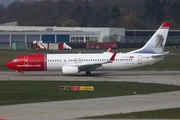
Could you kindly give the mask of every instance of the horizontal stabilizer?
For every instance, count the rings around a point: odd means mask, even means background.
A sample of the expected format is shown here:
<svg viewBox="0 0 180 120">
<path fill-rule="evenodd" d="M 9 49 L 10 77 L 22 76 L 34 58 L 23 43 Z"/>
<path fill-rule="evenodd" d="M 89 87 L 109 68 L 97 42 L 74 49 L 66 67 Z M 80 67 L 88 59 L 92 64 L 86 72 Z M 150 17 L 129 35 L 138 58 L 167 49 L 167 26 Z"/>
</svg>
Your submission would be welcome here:
<svg viewBox="0 0 180 120">
<path fill-rule="evenodd" d="M 154 58 L 166 56 L 169 52 L 168 50 L 167 52 L 163 52 L 163 54 L 161 54 L 153 55 L 152 58 Z"/>
</svg>

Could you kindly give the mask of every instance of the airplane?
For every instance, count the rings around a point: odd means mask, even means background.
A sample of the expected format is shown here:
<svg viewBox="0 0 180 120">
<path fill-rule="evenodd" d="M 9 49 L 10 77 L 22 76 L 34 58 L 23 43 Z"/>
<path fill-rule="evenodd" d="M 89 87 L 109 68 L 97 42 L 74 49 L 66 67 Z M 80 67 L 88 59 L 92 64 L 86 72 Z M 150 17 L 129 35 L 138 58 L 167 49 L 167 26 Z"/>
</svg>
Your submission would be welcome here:
<svg viewBox="0 0 180 120">
<path fill-rule="evenodd" d="M 77 74 L 82 71 L 85 71 L 87 76 L 91 76 L 91 71 L 102 70 L 106 70 L 110 71 L 111 70 L 115 71 L 134 68 L 143 66 L 147 65 L 151 65 L 155 63 L 156 62 L 163 60 L 165 57 L 169 52 L 163 52 L 164 50 L 165 45 L 170 25 L 170 23 L 168 22 L 164 22 L 154 34 L 142 48 L 132 51 L 125 53 L 119 53 L 115 52 L 113 53 L 108 51 L 104 53 L 92 53 L 60 54 L 32 54 L 19 56 L 10 61 L 6 63 L 5 62 L 5 66 L 14 70 L 17 72 L 21 72 L 22 77 L 24 75 L 24 71 L 62 71 L 62 74 L 66 75 L 70 75 Z"/>
</svg>

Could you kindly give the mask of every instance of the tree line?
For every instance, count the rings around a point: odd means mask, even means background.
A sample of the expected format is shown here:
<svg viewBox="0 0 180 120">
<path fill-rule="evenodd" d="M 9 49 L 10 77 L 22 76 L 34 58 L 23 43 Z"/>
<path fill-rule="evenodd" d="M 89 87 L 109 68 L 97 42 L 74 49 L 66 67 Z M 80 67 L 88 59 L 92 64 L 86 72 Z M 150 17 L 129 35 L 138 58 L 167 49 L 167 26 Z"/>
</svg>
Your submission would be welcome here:
<svg viewBox="0 0 180 120">
<path fill-rule="evenodd" d="M 156 29 L 162 22 L 167 21 L 171 22 L 171 28 L 177 29 L 180 28 L 180 23 L 179 25 L 180 17 L 180 3 L 175 0 L 116 0 L 45 0 L 39 1 L 33 0 L 29 0 L 21 1 L 17 0 L 5 7 L 3 5 L 0 5 L 0 23 L 4 23 L 8 22 L 17 21 L 19 26 L 55 26 L 78 27 L 124 27 L 127 29 Z"/>
</svg>

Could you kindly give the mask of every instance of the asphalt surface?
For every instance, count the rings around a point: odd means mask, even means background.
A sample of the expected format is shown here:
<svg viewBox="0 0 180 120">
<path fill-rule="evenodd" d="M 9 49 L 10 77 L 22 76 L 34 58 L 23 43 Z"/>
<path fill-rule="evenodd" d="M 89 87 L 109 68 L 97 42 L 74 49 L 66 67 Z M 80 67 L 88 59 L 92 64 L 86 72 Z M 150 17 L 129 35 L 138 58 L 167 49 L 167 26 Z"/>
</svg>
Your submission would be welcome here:
<svg viewBox="0 0 180 120">
<path fill-rule="evenodd" d="M 24 72 L 25 76 L 21 76 L 20 73 L 14 72 L 0 72 L 0 81 L 5 80 L 5 81 L 10 80 L 25 80 L 38 81 L 36 80 L 45 81 L 129 81 L 151 83 L 157 83 L 168 84 L 179 85 L 180 87 L 180 71 L 96 71 L 92 72 L 92 76 L 91 77 L 87 77 L 84 72 L 79 73 L 81 74 L 73 75 L 61 75 L 63 74 L 59 71 L 53 71 L 49 72 L 46 71 L 42 72 Z"/>
<path fill-rule="evenodd" d="M 117 113 L 120 114 L 137 111 L 155 110 L 169 108 L 173 108 L 180 107 L 180 91 L 176 91 L 174 92 L 158 93 L 154 94 L 142 95 L 135 95 L 115 97 L 97 98 L 78 100 L 59 101 L 53 102 L 49 102 L 26 104 L 14 105 L 0 106 L 0 119 L 12 120 L 30 120 L 34 119 L 43 120 L 74 120 L 80 117 L 85 117 L 97 115 L 102 115 L 113 114 Z M 33 80 L 33 81 L 37 80 L 68 81 L 79 81 L 83 80 L 88 81 L 130 81 L 152 83 L 160 83 L 167 84 L 180 85 L 180 71 L 115 71 L 117 72 L 111 71 L 100 71 L 96 72 L 93 72 L 91 77 L 87 77 L 82 73 L 78 75 L 68 76 L 64 76 L 59 72 L 25 72 L 25 76 L 20 76 L 20 73 L 10 72 L 0 72 L 0 81 L 17 80 Z M 151 117 L 154 119 L 154 116 Z"/>
</svg>

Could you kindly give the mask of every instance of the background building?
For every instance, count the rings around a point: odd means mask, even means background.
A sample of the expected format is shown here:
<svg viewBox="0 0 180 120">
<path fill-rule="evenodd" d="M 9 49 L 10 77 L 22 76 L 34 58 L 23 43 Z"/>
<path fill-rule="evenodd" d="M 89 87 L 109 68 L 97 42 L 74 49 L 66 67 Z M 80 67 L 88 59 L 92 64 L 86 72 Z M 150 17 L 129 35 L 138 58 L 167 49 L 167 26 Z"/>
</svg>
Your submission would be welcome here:
<svg viewBox="0 0 180 120">
<path fill-rule="evenodd" d="M 32 43 L 35 40 L 41 40 L 45 43 L 64 43 L 62 42 L 71 43 L 80 43 L 99 42 L 120 42 L 120 38 L 123 36 L 125 36 L 125 29 L 123 28 L 99 28 L 79 27 L 55 27 L 57 26 L 51 27 L 43 27 L 25 26 L 0 26 L 0 43 L 11 47 L 12 43 L 25 43 L 26 46 L 28 43 Z"/>
<path fill-rule="evenodd" d="M 157 30 L 125 30 L 125 28 L 106 28 L 84 27 L 55 27 L 57 26 L 51 27 L 47 27 L 25 26 L 17 26 L 16 22 L 10 22 L 12 23 L 1 24 L 0 27 L 0 47 L 3 48 L 8 48 L 12 46 L 12 43 L 24 43 L 26 47 L 27 46 L 33 42 L 34 40 L 39 41 L 37 40 L 41 40 L 45 43 L 67 43 L 74 48 L 86 48 L 86 43 L 107 42 L 116 42 L 118 46 L 118 48 L 134 47 L 140 47 L 144 45 L 154 33 Z M 180 45 L 180 30 L 170 30 L 168 35 L 167 42 L 166 46 L 175 46 L 179 47 Z M 134 43 L 134 45 L 129 45 L 129 43 Z M 121 43 L 128 43 L 128 45 L 124 44 Z M 141 43 L 139 44 L 137 46 L 137 43 Z M 11 25 L 9 26 L 6 25 Z"/>
</svg>

